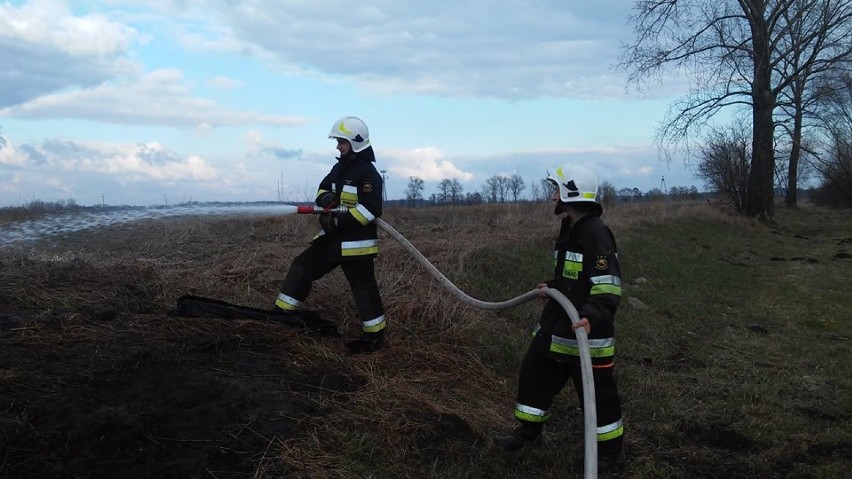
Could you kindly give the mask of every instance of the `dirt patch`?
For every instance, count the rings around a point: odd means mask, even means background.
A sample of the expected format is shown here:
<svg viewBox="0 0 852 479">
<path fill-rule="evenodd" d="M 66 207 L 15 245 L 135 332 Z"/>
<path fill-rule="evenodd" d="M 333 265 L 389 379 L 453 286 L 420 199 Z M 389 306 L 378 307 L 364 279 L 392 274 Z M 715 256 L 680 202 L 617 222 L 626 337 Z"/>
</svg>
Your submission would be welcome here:
<svg viewBox="0 0 852 479">
<path fill-rule="evenodd" d="M 125 325 L 138 335 L 138 344 L 131 335 L 113 334 L 103 325 L 89 322 L 54 325 L 57 342 L 38 344 L 23 339 L 23 332 L 11 331 L 3 335 L 0 372 L 5 372 L 0 403 L 0 458 L 0 473 L 8 477 L 243 477 L 252 474 L 265 452 L 276 444 L 300 434 L 300 417 L 323 415 L 325 401 L 355 390 L 363 381 L 338 370 L 294 368 L 285 343 L 276 343 L 260 336 L 266 327 L 243 326 L 228 332 L 229 322 L 216 322 L 199 328 L 197 323 L 151 316 Z M 155 324 L 175 330 L 175 340 L 157 347 L 145 346 L 146 337 L 154 333 Z M 80 327 L 112 344 L 61 339 Z M 41 370 L 20 368 L 41 363 Z"/>
<path fill-rule="evenodd" d="M 246 223 L 174 220 L 89 230 L 0 252 L 0 477 L 181 477 L 252 477 L 261 463 L 269 471 L 286 472 L 290 466 L 281 460 L 280 445 L 311 432 L 305 425 L 306 417 L 315 423 L 364 384 L 365 380 L 345 364 L 324 362 L 305 354 L 305 346 L 337 347 L 336 341 L 280 324 L 248 319 L 206 319 L 169 316 L 177 298 L 186 293 L 256 290 L 265 298 L 275 297 L 268 285 L 278 283 L 255 272 L 273 270 L 258 257 L 253 236 L 275 233 L 280 225 L 250 236 L 232 235 Z M 255 297 L 229 298 L 248 305 Z M 251 284 L 229 283 L 234 277 Z"/>
</svg>

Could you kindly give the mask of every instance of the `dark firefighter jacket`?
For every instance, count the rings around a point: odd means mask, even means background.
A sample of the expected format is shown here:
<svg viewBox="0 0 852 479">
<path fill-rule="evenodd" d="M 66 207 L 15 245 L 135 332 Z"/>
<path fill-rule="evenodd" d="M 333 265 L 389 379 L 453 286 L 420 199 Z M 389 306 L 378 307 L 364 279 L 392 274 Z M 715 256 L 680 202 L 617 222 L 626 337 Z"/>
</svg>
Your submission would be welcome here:
<svg viewBox="0 0 852 479">
<path fill-rule="evenodd" d="M 337 225 L 331 232 L 321 230 L 311 243 L 327 244 L 329 257 L 333 261 L 344 261 L 348 259 L 375 257 L 378 252 L 378 243 L 377 228 L 374 221 L 382 215 L 382 195 L 383 181 L 373 164 L 375 160 L 373 149 L 370 147 L 358 153 L 352 153 L 340 158 L 329 173 L 320 183 L 316 198 L 319 206 L 319 198 L 328 191 L 336 195 L 338 204 L 348 208 L 348 213 L 337 215 Z"/>
<path fill-rule="evenodd" d="M 578 311 L 580 318 L 588 318 L 591 328 L 589 343 L 593 366 L 604 367 L 612 364 L 614 352 L 614 326 L 615 314 L 621 298 L 621 273 L 614 236 L 609 228 L 596 215 L 588 215 L 572 224 L 570 218 L 563 219 L 554 253 L 554 264 L 555 278 L 547 283 L 549 287 L 559 290 L 571 301 Z M 550 299 L 543 310 L 539 323 L 536 327 L 533 345 L 555 359 L 562 361 L 579 361 L 579 347 L 568 315 L 556 301 Z"/>
</svg>

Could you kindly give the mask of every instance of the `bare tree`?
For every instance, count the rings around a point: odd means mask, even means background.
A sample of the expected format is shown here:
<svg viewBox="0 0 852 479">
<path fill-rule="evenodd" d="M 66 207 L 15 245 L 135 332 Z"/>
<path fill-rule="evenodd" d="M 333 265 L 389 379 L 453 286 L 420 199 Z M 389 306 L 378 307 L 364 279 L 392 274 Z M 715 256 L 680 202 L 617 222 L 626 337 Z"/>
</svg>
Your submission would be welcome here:
<svg viewBox="0 0 852 479">
<path fill-rule="evenodd" d="M 451 185 L 451 180 L 447 179 L 443 179 L 438 185 L 438 189 L 436 195 L 437 202 L 442 204 L 449 202 Z"/>
<path fill-rule="evenodd" d="M 744 208 L 745 214 L 762 219 L 774 218 L 775 117 L 779 96 L 797 76 L 803 74 L 808 57 L 795 69 L 784 64 L 791 53 L 789 35 L 798 33 L 796 21 L 828 5 L 838 7 L 841 13 L 849 8 L 848 0 L 718 0 L 711 2 L 700 0 L 643 0 L 636 3 L 631 20 L 637 35 L 634 43 L 626 48 L 620 64 L 631 70 L 631 82 L 649 79 L 668 67 L 690 70 L 695 76 L 691 92 L 673 105 L 658 134 L 658 140 L 663 144 L 689 143 L 695 130 L 703 130 L 711 118 L 724 109 L 731 107 L 750 111 L 752 120 L 751 159 L 747 196 Z M 799 44 L 810 43 L 803 36 Z M 778 76 L 779 71 L 789 72 Z"/>
<path fill-rule="evenodd" d="M 494 175 L 486 180 L 486 183 L 483 188 L 485 195 L 489 200 L 489 201 L 494 203 L 499 202 L 505 202 L 510 191 L 509 184 L 509 177 L 498 175 Z"/>
<path fill-rule="evenodd" d="M 600 202 L 606 210 L 615 204 L 616 198 L 616 187 L 610 181 L 604 181 L 599 184 L 598 189 L 598 197 Z"/>
<path fill-rule="evenodd" d="M 704 145 L 700 147 L 697 177 L 703 180 L 708 189 L 718 194 L 723 201 L 728 202 L 738 212 L 743 212 L 748 196 L 750 159 L 750 139 L 747 132 L 747 126 L 734 124 L 725 129 L 714 129 L 709 135 Z"/>
<path fill-rule="evenodd" d="M 450 181 L 448 193 L 449 193 L 451 203 L 456 204 L 461 202 L 463 198 L 463 187 L 461 183 L 458 179 L 454 179 Z"/>
<path fill-rule="evenodd" d="M 483 186 L 483 195 L 488 202 L 495 203 L 498 201 L 499 191 L 499 180 L 497 176 L 493 176 L 488 178 Z"/>
<path fill-rule="evenodd" d="M 819 147 L 813 138 L 813 132 L 806 135 L 802 132 L 799 148 L 793 148 L 792 139 L 784 135 L 776 140 L 776 169 L 775 180 L 777 187 L 785 192 L 785 203 L 789 206 L 795 206 L 798 200 L 790 201 L 788 197 L 790 193 L 790 182 L 792 178 L 796 181 L 795 194 L 798 194 L 799 185 L 811 178 L 815 169 L 813 164 Z M 795 171 L 790 174 L 793 167 Z"/>
<path fill-rule="evenodd" d="M 512 195 L 513 202 L 517 203 L 519 197 L 521 193 L 526 187 L 525 182 L 521 176 L 517 174 L 514 174 L 510 177 L 506 177 L 506 182 L 507 192 Z"/>
<path fill-rule="evenodd" d="M 483 203 L 483 199 L 479 192 L 472 193 L 465 193 L 465 203 L 468 205 L 478 205 Z"/>
<path fill-rule="evenodd" d="M 826 95 L 821 97 L 819 109 L 825 146 L 822 154 L 817 157 L 816 168 L 821 178 L 821 184 L 816 198 L 819 203 L 834 206 L 852 207 L 852 74 L 837 75 L 836 82 L 843 86 L 839 88 L 832 87 Z"/>
<path fill-rule="evenodd" d="M 699 193 L 696 187 L 694 186 L 687 187 L 683 186 L 672 186 L 669 190 L 669 196 L 674 199 L 681 200 L 687 200 L 685 199 L 693 200 L 699 198 Z"/>
<path fill-rule="evenodd" d="M 533 201 L 547 201 L 552 188 L 549 183 L 546 179 L 540 179 L 537 181 L 532 183 L 531 188 L 531 195 Z"/>
<path fill-rule="evenodd" d="M 620 201 L 627 202 L 634 202 L 641 201 L 643 194 L 638 188 L 634 187 L 634 188 L 625 187 L 617 190 L 617 196 Z"/>
<path fill-rule="evenodd" d="M 786 174 L 786 190 L 785 205 L 797 206 L 797 191 L 801 173 L 808 170 L 801 160 L 814 151 L 808 147 L 802 131 L 810 125 L 816 126 L 814 110 L 818 105 L 819 97 L 826 94 L 827 89 L 839 88 L 843 85 L 831 81 L 833 72 L 839 69 L 848 69 L 852 56 L 852 4 L 846 1 L 793 0 L 791 8 L 781 11 L 784 23 L 789 26 L 779 40 L 776 71 L 781 89 L 778 104 L 781 113 L 778 124 L 789 139 Z"/>
<path fill-rule="evenodd" d="M 424 188 L 424 180 L 417 177 L 411 176 L 409 178 L 409 182 L 406 189 L 406 199 L 409 206 L 412 207 L 416 206 L 417 201 L 423 199 L 422 193 Z"/>
</svg>

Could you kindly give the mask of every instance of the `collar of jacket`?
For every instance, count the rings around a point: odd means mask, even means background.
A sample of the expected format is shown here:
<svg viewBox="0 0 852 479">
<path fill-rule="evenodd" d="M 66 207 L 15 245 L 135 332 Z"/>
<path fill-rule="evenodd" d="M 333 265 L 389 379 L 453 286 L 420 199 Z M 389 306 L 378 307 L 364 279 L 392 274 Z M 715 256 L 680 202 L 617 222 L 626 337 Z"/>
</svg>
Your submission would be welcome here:
<svg viewBox="0 0 852 479">
<path fill-rule="evenodd" d="M 590 225 L 600 218 L 592 214 L 588 214 L 581 217 L 574 224 L 569 216 L 563 218 L 557 242 L 557 244 L 562 244 L 570 238 L 573 234 L 576 231 Z"/>
<path fill-rule="evenodd" d="M 374 162 L 376 161 L 374 152 L 371 145 L 364 150 L 358 153 L 351 152 L 347 155 L 343 155 L 337 158 L 338 161 L 345 164 L 351 163 L 362 162 L 360 161 L 369 162 Z"/>
</svg>

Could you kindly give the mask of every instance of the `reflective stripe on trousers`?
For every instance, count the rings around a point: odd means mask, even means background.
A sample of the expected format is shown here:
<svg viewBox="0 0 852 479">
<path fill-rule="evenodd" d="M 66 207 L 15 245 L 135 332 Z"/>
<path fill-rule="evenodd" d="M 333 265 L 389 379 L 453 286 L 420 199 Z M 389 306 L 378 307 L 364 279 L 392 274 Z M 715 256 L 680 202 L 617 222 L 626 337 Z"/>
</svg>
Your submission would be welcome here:
<svg viewBox="0 0 852 479">
<path fill-rule="evenodd" d="M 275 302 L 276 306 L 284 310 L 296 310 L 302 308 L 304 304 L 303 302 L 283 293 L 279 293 Z"/>
<path fill-rule="evenodd" d="M 362 331 L 368 333 L 372 333 L 380 331 L 386 328 L 386 324 L 385 317 L 386 316 L 382 315 L 378 317 L 371 320 L 365 321 L 362 322 Z"/>
<path fill-rule="evenodd" d="M 548 411 L 517 403 L 514 412 L 514 416 L 519 420 L 537 423 L 544 423 L 549 417 Z"/>
<path fill-rule="evenodd" d="M 371 240 L 351 241 L 347 241 L 341 242 L 341 255 L 344 257 L 348 257 L 364 255 L 378 254 L 378 239 L 369 239 Z"/>
</svg>

